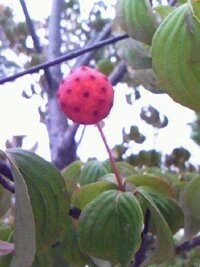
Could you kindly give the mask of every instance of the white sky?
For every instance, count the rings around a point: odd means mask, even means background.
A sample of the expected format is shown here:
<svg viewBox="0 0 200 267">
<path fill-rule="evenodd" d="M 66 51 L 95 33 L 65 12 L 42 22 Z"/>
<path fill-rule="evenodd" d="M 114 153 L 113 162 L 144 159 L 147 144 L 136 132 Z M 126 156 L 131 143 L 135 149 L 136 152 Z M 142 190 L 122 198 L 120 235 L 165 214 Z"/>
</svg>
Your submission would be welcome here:
<svg viewBox="0 0 200 267">
<path fill-rule="evenodd" d="M 141 107 L 151 105 L 159 110 L 161 114 L 166 115 L 169 119 L 169 125 L 165 128 L 160 130 L 156 142 L 156 147 L 158 151 L 164 151 L 166 154 L 172 152 L 173 148 L 182 146 L 188 149 L 192 154 L 191 161 L 195 164 L 199 164 L 200 152 L 199 148 L 190 138 L 191 129 L 187 124 L 193 122 L 195 118 L 193 111 L 173 102 L 167 95 L 155 95 L 143 89 L 140 91 L 143 97 L 132 105 L 127 105 L 125 99 L 125 94 L 128 89 L 120 84 L 115 89 L 115 99 L 114 106 L 109 116 L 105 121 L 105 133 L 111 147 L 122 142 L 122 138 L 121 131 L 124 126 L 128 127 L 133 124 L 138 126 L 140 130 L 147 138 L 142 145 L 133 145 L 133 153 L 137 153 L 141 149 L 154 149 L 154 136 L 155 132 L 153 128 L 141 120 L 139 115 Z M 44 104 L 38 96 L 30 100 L 21 98 L 21 92 L 27 87 L 29 83 L 33 81 L 31 77 L 27 77 L 16 80 L 18 82 L 8 83 L 0 87 L 0 123 L 1 127 L 0 138 L 0 149 L 5 149 L 5 143 L 6 139 L 11 139 L 12 135 L 19 135 L 23 134 L 27 136 L 24 143 L 24 148 L 29 149 L 37 140 L 39 143 L 37 153 L 50 161 L 48 142 L 48 138 L 45 126 L 39 122 L 39 116 L 37 110 L 39 105 Z M 96 128 L 93 126 L 87 126 L 84 137 L 78 151 L 78 153 L 84 161 L 89 157 L 96 157 L 100 160 L 107 158 L 107 154 Z M 26 0 L 27 7 L 31 10 L 31 14 L 32 18 L 43 19 L 45 15 L 49 14 L 51 9 L 51 0 L 45 1 L 38 1 Z M 18 1 L 14 0 L 8 0 L 6 1 L 0 0 L 0 3 L 10 3 L 15 9 L 16 14 L 20 17 L 23 16 Z M 83 3 L 87 2 L 87 5 L 94 0 L 82 0 Z M 38 7 L 37 2 L 39 3 L 41 12 L 38 12 Z M 83 11 L 84 15 L 87 16 L 87 10 Z"/>
</svg>

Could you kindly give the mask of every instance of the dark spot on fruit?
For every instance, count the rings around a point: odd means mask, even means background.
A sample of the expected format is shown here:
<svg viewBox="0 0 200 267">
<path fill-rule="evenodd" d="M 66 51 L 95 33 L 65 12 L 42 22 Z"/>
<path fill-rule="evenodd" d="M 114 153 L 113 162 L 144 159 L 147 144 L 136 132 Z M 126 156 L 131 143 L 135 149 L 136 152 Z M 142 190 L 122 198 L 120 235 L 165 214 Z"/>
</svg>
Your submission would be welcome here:
<svg viewBox="0 0 200 267">
<path fill-rule="evenodd" d="M 71 89 L 66 89 L 65 93 L 66 92 L 69 96 L 72 92 L 72 90 Z"/>
<path fill-rule="evenodd" d="M 107 92 L 107 88 L 105 87 L 101 87 L 100 90 L 102 93 L 106 93 Z"/>
<path fill-rule="evenodd" d="M 91 95 L 90 94 L 89 91 L 84 91 L 83 94 L 84 97 L 87 98 Z"/>
<path fill-rule="evenodd" d="M 90 77 L 90 79 L 94 81 L 94 80 L 97 78 L 93 75 L 88 76 Z"/>
<path fill-rule="evenodd" d="M 76 77 L 75 80 L 76 82 L 80 82 L 80 78 L 78 77 Z"/>
<path fill-rule="evenodd" d="M 75 114 L 76 113 L 80 113 L 80 111 L 81 111 L 79 106 L 75 106 L 74 109 Z"/>
<path fill-rule="evenodd" d="M 63 80 L 65 79 L 61 80 L 60 85 L 64 84 L 65 81 Z"/>
<path fill-rule="evenodd" d="M 95 109 L 92 113 L 93 116 L 95 117 L 99 116 L 99 112 L 96 110 Z"/>
<path fill-rule="evenodd" d="M 105 100 L 101 98 L 98 99 L 98 104 L 101 105 L 103 105 L 105 102 Z"/>
<path fill-rule="evenodd" d="M 58 91 L 57 93 L 57 98 L 61 97 L 60 96 L 60 93 Z"/>
</svg>

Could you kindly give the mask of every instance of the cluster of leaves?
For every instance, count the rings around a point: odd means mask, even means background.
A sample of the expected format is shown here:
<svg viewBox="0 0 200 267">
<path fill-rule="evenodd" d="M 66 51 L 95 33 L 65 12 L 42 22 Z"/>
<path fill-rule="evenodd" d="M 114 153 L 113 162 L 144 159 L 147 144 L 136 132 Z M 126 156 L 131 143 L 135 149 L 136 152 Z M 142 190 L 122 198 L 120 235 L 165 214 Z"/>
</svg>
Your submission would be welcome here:
<svg viewBox="0 0 200 267">
<path fill-rule="evenodd" d="M 141 245 L 141 236 L 146 212 L 150 210 L 150 218 L 148 226 L 148 235 L 151 241 L 146 249 L 144 265 L 158 264 L 172 259 L 175 255 L 175 246 L 180 240 L 174 238 L 176 233 L 183 227 L 185 234 L 184 238 L 190 238 L 200 230 L 200 213 L 196 204 L 199 200 L 200 178 L 197 174 L 191 173 L 181 178 L 169 172 L 164 172 L 159 168 L 152 170 L 147 168 L 140 171 L 128 163 L 121 161 L 115 162 L 125 183 L 124 191 L 119 191 L 115 181 L 115 177 L 108 161 L 102 162 L 91 160 L 87 162 L 75 161 L 60 172 L 50 163 L 41 158 L 32 152 L 28 152 L 21 149 L 8 149 L 6 153 L 1 152 L 1 157 L 9 161 L 15 183 L 15 214 L 11 204 L 6 206 L 1 212 L 0 239 L 7 243 L 0 243 L 0 251 L 2 256 L 0 260 L 1 266 L 40 266 L 44 267 L 57 266 L 102 266 L 102 261 L 117 266 L 129 266 L 134 259 L 134 255 Z M 1 204 L 12 196 L 1 189 Z M 5 246 L 9 248 L 5 253 Z M 13 241 L 15 248 L 13 253 Z"/>
</svg>

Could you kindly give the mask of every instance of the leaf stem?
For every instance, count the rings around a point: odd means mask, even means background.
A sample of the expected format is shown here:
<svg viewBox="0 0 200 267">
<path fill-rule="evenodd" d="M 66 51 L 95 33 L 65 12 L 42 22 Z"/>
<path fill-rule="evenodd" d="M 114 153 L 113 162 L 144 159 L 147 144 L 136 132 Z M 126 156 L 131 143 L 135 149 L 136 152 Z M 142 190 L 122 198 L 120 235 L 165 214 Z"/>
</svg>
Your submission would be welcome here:
<svg viewBox="0 0 200 267">
<path fill-rule="evenodd" d="M 115 162 L 111 151 L 109 147 L 105 136 L 101 125 L 101 122 L 97 123 L 96 125 L 100 133 L 102 139 L 106 148 L 107 152 L 109 156 L 109 160 L 112 168 L 115 175 L 118 186 L 118 188 L 120 191 L 124 191 L 124 189 L 121 176 L 120 175 Z"/>
</svg>

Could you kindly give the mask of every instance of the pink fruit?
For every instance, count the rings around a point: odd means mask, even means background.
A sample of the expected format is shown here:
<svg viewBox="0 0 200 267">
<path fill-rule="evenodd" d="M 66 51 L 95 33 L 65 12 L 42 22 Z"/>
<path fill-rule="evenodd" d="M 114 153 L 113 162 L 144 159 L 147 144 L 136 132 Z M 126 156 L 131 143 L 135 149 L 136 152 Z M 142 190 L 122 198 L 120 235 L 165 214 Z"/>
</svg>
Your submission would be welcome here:
<svg viewBox="0 0 200 267">
<path fill-rule="evenodd" d="M 57 95 L 59 104 L 62 110 L 67 117 L 77 123 L 84 124 L 94 124 L 100 121 L 106 117 L 109 113 L 113 105 L 114 92 L 111 84 L 106 76 L 97 70 L 91 68 L 86 66 L 82 66 L 72 71 L 71 71 L 69 75 L 61 81 L 58 91 Z"/>
</svg>

